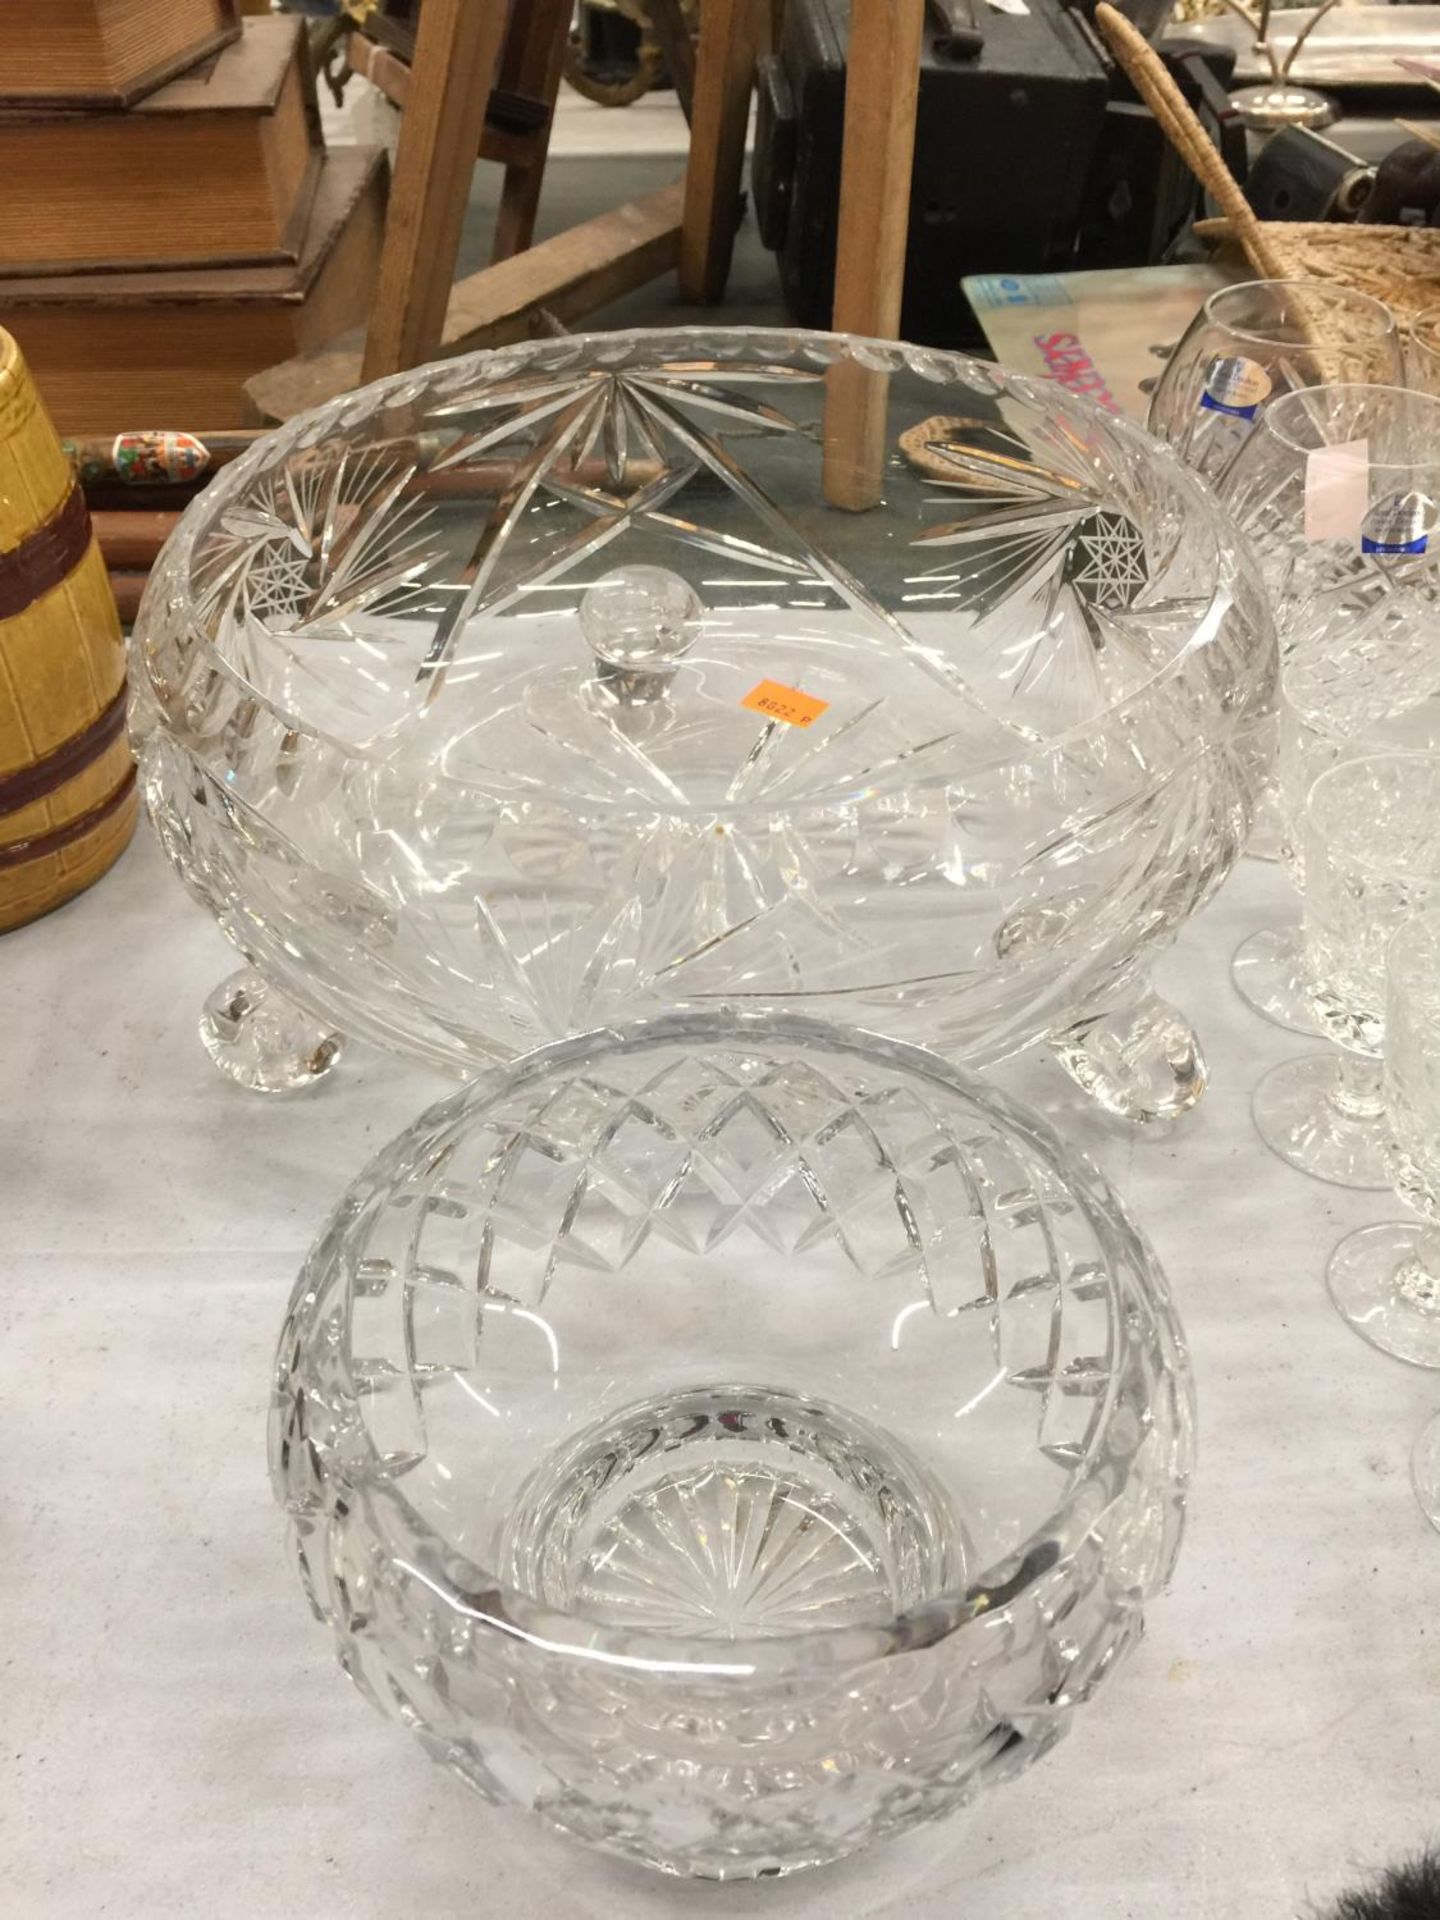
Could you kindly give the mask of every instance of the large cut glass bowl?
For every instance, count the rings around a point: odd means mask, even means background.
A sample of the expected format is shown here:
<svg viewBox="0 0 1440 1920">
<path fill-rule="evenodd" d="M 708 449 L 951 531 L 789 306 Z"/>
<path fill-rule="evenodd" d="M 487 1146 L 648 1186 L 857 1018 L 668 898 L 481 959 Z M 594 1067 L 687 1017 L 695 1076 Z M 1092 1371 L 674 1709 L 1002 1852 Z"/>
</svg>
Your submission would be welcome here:
<svg viewBox="0 0 1440 1920">
<path fill-rule="evenodd" d="M 289 423 L 219 477 L 186 514 L 152 580 L 136 631 L 134 725 L 152 817 L 175 864 L 264 978 L 337 1027 L 466 1071 L 601 1022 L 716 1004 L 821 1013 L 987 1063 L 1047 1033 L 1079 1036 L 1131 994 L 1140 963 L 1219 883 L 1244 839 L 1274 644 L 1254 574 L 1219 508 L 1164 448 L 1088 402 L 953 354 L 814 334 L 733 329 L 564 337 L 473 355 L 382 382 Z M 874 506 L 861 511 L 826 503 L 841 406 L 857 393 L 884 427 Z"/>
<path fill-rule="evenodd" d="M 815 1866 L 940 1815 L 1044 1753 L 1133 1641 L 1177 1554 L 1192 1435 L 1190 1376 L 1155 1260 L 1103 1183 L 1041 1124 L 978 1080 L 920 1050 L 789 1015 L 689 1014 L 566 1041 L 488 1073 L 406 1131 L 353 1186 L 308 1259 L 280 1343 L 271 1430 L 273 1472 L 306 1588 L 360 1690 L 416 1733 L 436 1760 L 491 1799 L 521 1804 L 575 1837 L 676 1873 L 736 1878 Z"/>
</svg>

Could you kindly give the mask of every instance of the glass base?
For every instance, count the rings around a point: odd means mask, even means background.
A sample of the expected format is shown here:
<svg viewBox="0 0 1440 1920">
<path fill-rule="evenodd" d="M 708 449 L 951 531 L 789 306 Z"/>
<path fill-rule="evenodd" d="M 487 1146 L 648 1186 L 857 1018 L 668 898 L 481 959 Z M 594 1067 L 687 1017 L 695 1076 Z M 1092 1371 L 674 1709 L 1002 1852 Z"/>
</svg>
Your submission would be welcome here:
<svg viewBox="0 0 1440 1920">
<path fill-rule="evenodd" d="M 1422 1511 L 1433 1526 L 1440 1532 L 1440 1414 L 1436 1414 L 1423 1428 L 1412 1451 L 1412 1483 Z"/>
<path fill-rule="evenodd" d="M 1336 1049 L 1287 1061 L 1265 1075 L 1252 1098 L 1252 1114 L 1261 1139 L 1279 1157 L 1297 1169 L 1329 1183 L 1364 1190 L 1384 1190 L 1392 1186 L 1385 1156 L 1378 1092 L 1370 1110 L 1353 1096 L 1357 1073 L 1365 1071 Z"/>
<path fill-rule="evenodd" d="M 1334 1303 L 1346 1322 L 1373 1346 L 1394 1357 L 1423 1368 L 1440 1368 L 1440 1277 L 1434 1267 L 1440 1243 L 1434 1228 L 1422 1222 L 1384 1222 L 1348 1235 L 1334 1251 L 1327 1270 L 1327 1284 Z"/>
<path fill-rule="evenodd" d="M 515 1503 L 502 1550 L 516 1585 L 553 1606 L 581 1609 L 591 1618 L 652 1633 L 731 1640 L 872 1622 L 926 1601 L 963 1576 L 963 1540 L 936 1484 L 890 1436 L 840 1408 L 775 1390 L 740 1386 L 683 1390 L 625 1409 L 571 1440 L 540 1466 Z"/>
<path fill-rule="evenodd" d="M 1302 940 L 1297 929 L 1265 928 L 1248 938 L 1235 952 L 1231 966 L 1232 980 L 1239 995 L 1252 1010 L 1281 1028 L 1318 1037 L 1324 1031 L 1315 1016 L 1304 981 Z"/>
<path fill-rule="evenodd" d="M 343 1052 L 343 1037 L 327 1028 L 252 969 L 243 968 L 227 978 L 205 1001 L 199 1025 L 200 1038 L 212 1060 L 225 1075 L 247 1090 L 268 1094 L 293 1092 L 313 1085 L 331 1070 Z"/>
<path fill-rule="evenodd" d="M 1110 1114 L 1141 1123 L 1173 1118 L 1195 1106 L 1205 1091 L 1209 1075 L 1196 1033 L 1183 1014 L 1144 985 L 1127 1003 L 1079 1022 L 1050 1041 L 1057 1058 L 1077 1083 Z"/>
</svg>

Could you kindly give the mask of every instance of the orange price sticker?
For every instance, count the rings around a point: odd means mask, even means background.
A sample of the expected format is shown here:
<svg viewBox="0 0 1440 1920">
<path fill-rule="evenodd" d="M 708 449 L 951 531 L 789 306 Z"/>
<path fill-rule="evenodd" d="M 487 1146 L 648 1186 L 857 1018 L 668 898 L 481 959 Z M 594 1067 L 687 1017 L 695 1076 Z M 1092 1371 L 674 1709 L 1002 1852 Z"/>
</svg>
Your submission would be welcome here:
<svg viewBox="0 0 1440 1920">
<path fill-rule="evenodd" d="M 763 680 L 741 700 L 742 707 L 793 726 L 807 728 L 827 710 L 829 703 L 798 690 L 770 680 Z"/>
</svg>

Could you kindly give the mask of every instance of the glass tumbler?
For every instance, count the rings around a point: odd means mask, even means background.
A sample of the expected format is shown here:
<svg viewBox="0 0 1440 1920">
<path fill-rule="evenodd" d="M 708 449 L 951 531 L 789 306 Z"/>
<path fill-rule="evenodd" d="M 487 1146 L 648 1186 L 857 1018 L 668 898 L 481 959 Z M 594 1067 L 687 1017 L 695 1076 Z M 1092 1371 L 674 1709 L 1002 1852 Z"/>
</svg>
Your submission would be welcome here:
<svg viewBox="0 0 1440 1920">
<path fill-rule="evenodd" d="M 1440 754 L 1393 752 L 1343 761 L 1317 778 L 1307 801 L 1303 823 L 1305 967 L 1311 1000 L 1335 1050 L 1302 1056 L 1270 1071 L 1254 1093 L 1253 1111 L 1258 1130 L 1271 1149 L 1298 1169 L 1335 1184 L 1368 1189 L 1388 1186 L 1380 1064 L 1385 1030 L 1385 956 L 1389 938 L 1412 913 L 1440 903 Z"/>
<path fill-rule="evenodd" d="M 1247 441 L 1270 403 L 1288 392 L 1332 383 L 1403 384 L 1405 375 L 1401 337 L 1395 315 L 1382 302 L 1350 289 L 1309 281 L 1261 280 L 1223 288 L 1210 295 L 1174 350 L 1153 393 L 1147 419 L 1148 430 L 1167 443 L 1202 477 L 1216 481 Z"/>
<path fill-rule="evenodd" d="M 1385 1353 L 1423 1367 L 1440 1368 L 1440 913 L 1420 912 L 1394 932 L 1386 956 L 1386 1017 L 1383 1076 L 1385 1145 L 1395 1189 L 1422 1217 L 1367 1226 L 1341 1240 L 1328 1265 L 1327 1282 L 1335 1305 L 1354 1330 Z"/>
<path fill-rule="evenodd" d="M 1299 887 L 1297 817 L 1309 785 L 1344 746 L 1431 745 L 1423 730 L 1412 740 L 1397 725 L 1435 692 L 1432 633 L 1440 616 L 1440 575 L 1429 535 L 1440 490 L 1440 398 L 1391 387 L 1344 384 L 1295 392 L 1275 400 L 1219 487 L 1222 498 L 1257 554 L 1276 616 L 1283 660 L 1275 797 L 1276 847 Z M 1234 955 L 1231 974 L 1244 1000 L 1267 1019 L 1296 1031 L 1316 1031 L 1304 986 L 1298 929 L 1282 923 L 1253 934 Z M 1384 552 L 1365 530 L 1405 506 L 1421 517 L 1419 551 Z"/>
</svg>

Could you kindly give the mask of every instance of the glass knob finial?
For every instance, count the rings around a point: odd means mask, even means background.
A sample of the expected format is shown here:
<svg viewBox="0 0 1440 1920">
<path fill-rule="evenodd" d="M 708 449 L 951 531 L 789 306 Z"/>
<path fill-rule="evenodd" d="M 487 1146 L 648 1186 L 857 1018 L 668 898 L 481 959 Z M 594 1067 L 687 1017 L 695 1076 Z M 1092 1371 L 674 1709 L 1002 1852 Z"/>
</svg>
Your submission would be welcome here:
<svg viewBox="0 0 1440 1920">
<path fill-rule="evenodd" d="M 613 571 L 586 589 L 579 610 L 581 628 L 593 651 L 601 677 L 626 697 L 645 699 L 661 693 L 698 634 L 703 607 L 693 588 L 680 575 L 662 567 L 638 565 Z"/>
</svg>

